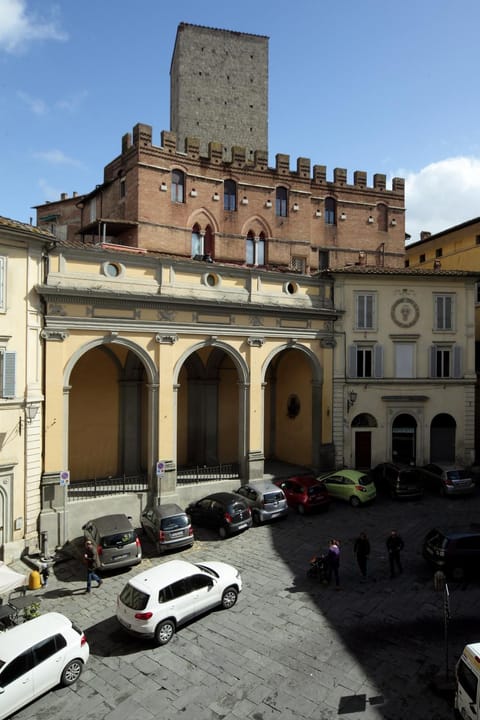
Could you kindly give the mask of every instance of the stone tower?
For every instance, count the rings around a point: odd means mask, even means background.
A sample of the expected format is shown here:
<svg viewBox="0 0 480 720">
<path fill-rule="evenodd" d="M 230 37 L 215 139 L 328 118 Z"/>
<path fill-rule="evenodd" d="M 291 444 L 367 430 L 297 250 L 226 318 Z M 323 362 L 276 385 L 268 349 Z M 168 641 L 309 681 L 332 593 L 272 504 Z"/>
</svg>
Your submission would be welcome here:
<svg viewBox="0 0 480 720">
<path fill-rule="evenodd" d="M 170 73 L 171 79 L 170 126 L 177 136 L 178 150 L 184 150 L 186 137 L 197 137 L 200 141 L 200 154 L 207 155 L 209 141 L 223 143 L 224 160 L 230 160 L 232 145 L 245 147 L 247 160 L 252 159 L 255 150 L 268 151 L 268 37 L 182 23 L 178 26 Z"/>
</svg>

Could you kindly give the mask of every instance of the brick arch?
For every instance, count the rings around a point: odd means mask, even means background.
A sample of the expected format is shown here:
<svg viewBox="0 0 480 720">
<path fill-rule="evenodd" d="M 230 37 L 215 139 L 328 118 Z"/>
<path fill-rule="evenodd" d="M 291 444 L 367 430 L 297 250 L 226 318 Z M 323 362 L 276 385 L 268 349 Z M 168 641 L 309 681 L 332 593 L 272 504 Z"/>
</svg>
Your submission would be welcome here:
<svg viewBox="0 0 480 720">
<path fill-rule="evenodd" d="M 205 208 L 201 208 L 192 212 L 189 216 L 187 222 L 187 228 L 192 229 L 195 224 L 199 225 L 201 231 L 204 232 L 207 225 L 210 225 L 214 234 L 219 232 L 219 226 L 217 221 L 214 215 L 210 211 Z"/>
<path fill-rule="evenodd" d="M 255 216 L 251 216 L 242 226 L 241 233 L 245 238 L 249 232 L 253 232 L 254 236 L 259 236 L 263 232 L 266 239 L 273 236 L 272 230 L 269 224 L 262 217 L 254 215 Z"/>
</svg>

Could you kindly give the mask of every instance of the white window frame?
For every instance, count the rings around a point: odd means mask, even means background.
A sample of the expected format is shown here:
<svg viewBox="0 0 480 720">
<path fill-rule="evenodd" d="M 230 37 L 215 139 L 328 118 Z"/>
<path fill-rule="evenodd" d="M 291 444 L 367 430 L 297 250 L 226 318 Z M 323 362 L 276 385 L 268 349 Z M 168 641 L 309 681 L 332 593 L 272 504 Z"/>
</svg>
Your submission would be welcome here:
<svg viewBox="0 0 480 720">
<path fill-rule="evenodd" d="M 376 330 L 376 312 L 377 298 L 376 293 L 372 292 L 355 292 L 355 330 Z M 368 315 L 370 311 L 371 319 L 370 323 L 367 321 L 369 320 Z M 361 308 L 360 306 L 363 301 L 365 307 Z M 369 301 L 371 305 L 370 310 L 368 306 Z"/>
<path fill-rule="evenodd" d="M 455 295 L 452 293 L 434 293 L 434 331 L 445 331 L 449 332 L 454 331 L 455 324 L 454 320 L 455 314 Z M 447 322 L 447 318 L 448 312 L 450 315 L 450 323 Z M 450 304 L 450 308 L 447 307 L 448 303 Z"/>
</svg>

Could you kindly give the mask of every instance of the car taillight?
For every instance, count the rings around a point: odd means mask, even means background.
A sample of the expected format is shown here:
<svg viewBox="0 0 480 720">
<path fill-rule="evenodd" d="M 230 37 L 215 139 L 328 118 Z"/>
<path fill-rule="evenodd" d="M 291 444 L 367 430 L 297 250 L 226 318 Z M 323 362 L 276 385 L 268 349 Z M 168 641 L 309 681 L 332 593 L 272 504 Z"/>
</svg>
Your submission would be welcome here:
<svg viewBox="0 0 480 720">
<path fill-rule="evenodd" d="M 159 533 L 159 540 L 160 542 L 164 542 L 165 540 L 165 532 L 162 530 L 160 530 Z"/>
<path fill-rule="evenodd" d="M 227 523 L 231 523 L 232 522 L 232 518 L 230 514 L 227 511 L 224 516 L 224 518 Z"/>
<path fill-rule="evenodd" d="M 192 536 L 193 534 L 193 529 L 190 525 L 189 532 L 189 536 Z"/>
<path fill-rule="evenodd" d="M 250 517 L 251 513 L 251 508 L 249 507 L 247 507 L 247 513 Z"/>
<path fill-rule="evenodd" d="M 141 613 L 135 613 L 134 617 L 136 618 L 134 619 L 144 620 L 148 620 L 152 617 L 153 613 L 151 612 L 143 612 L 145 613 L 139 612 Z"/>
<path fill-rule="evenodd" d="M 81 648 L 82 647 L 87 644 L 87 640 L 86 639 L 85 634 L 82 633 L 80 641 Z"/>
<path fill-rule="evenodd" d="M 100 556 L 102 555 L 103 551 L 102 547 L 99 544 L 97 547 L 97 555 Z"/>
<path fill-rule="evenodd" d="M 136 537 L 135 540 L 136 545 L 139 549 L 141 546 L 141 545 L 140 541 L 138 537 Z"/>
<path fill-rule="evenodd" d="M 366 492 L 366 488 L 362 486 L 358 485 L 354 487 L 356 488 L 355 489 L 360 492 Z"/>
<path fill-rule="evenodd" d="M 449 486 L 453 486 L 454 482 L 453 484 L 452 478 L 451 480 L 447 475 L 447 477 L 444 481 L 445 484 Z"/>
</svg>

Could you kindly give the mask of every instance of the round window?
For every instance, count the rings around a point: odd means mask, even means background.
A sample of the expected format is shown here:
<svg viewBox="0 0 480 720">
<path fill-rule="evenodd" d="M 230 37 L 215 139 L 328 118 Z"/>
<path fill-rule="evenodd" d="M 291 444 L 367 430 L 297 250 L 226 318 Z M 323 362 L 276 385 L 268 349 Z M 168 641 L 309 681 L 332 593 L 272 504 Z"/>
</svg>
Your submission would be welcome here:
<svg viewBox="0 0 480 720">
<path fill-rule="evenodd" d="M 107 276 L 114 278 L 114 277 L 118 277 L 121 273 L 121 268 L 117 264 L 108 262 L 104 264 L 104 271 Z"/>
<path fill-rule="evenodd" d="M 288 294 L 294 294 L 298 292 L 298 284 L 294 282 L 287 282 L 285 286 L 285 292 Z"/>
</svg>

